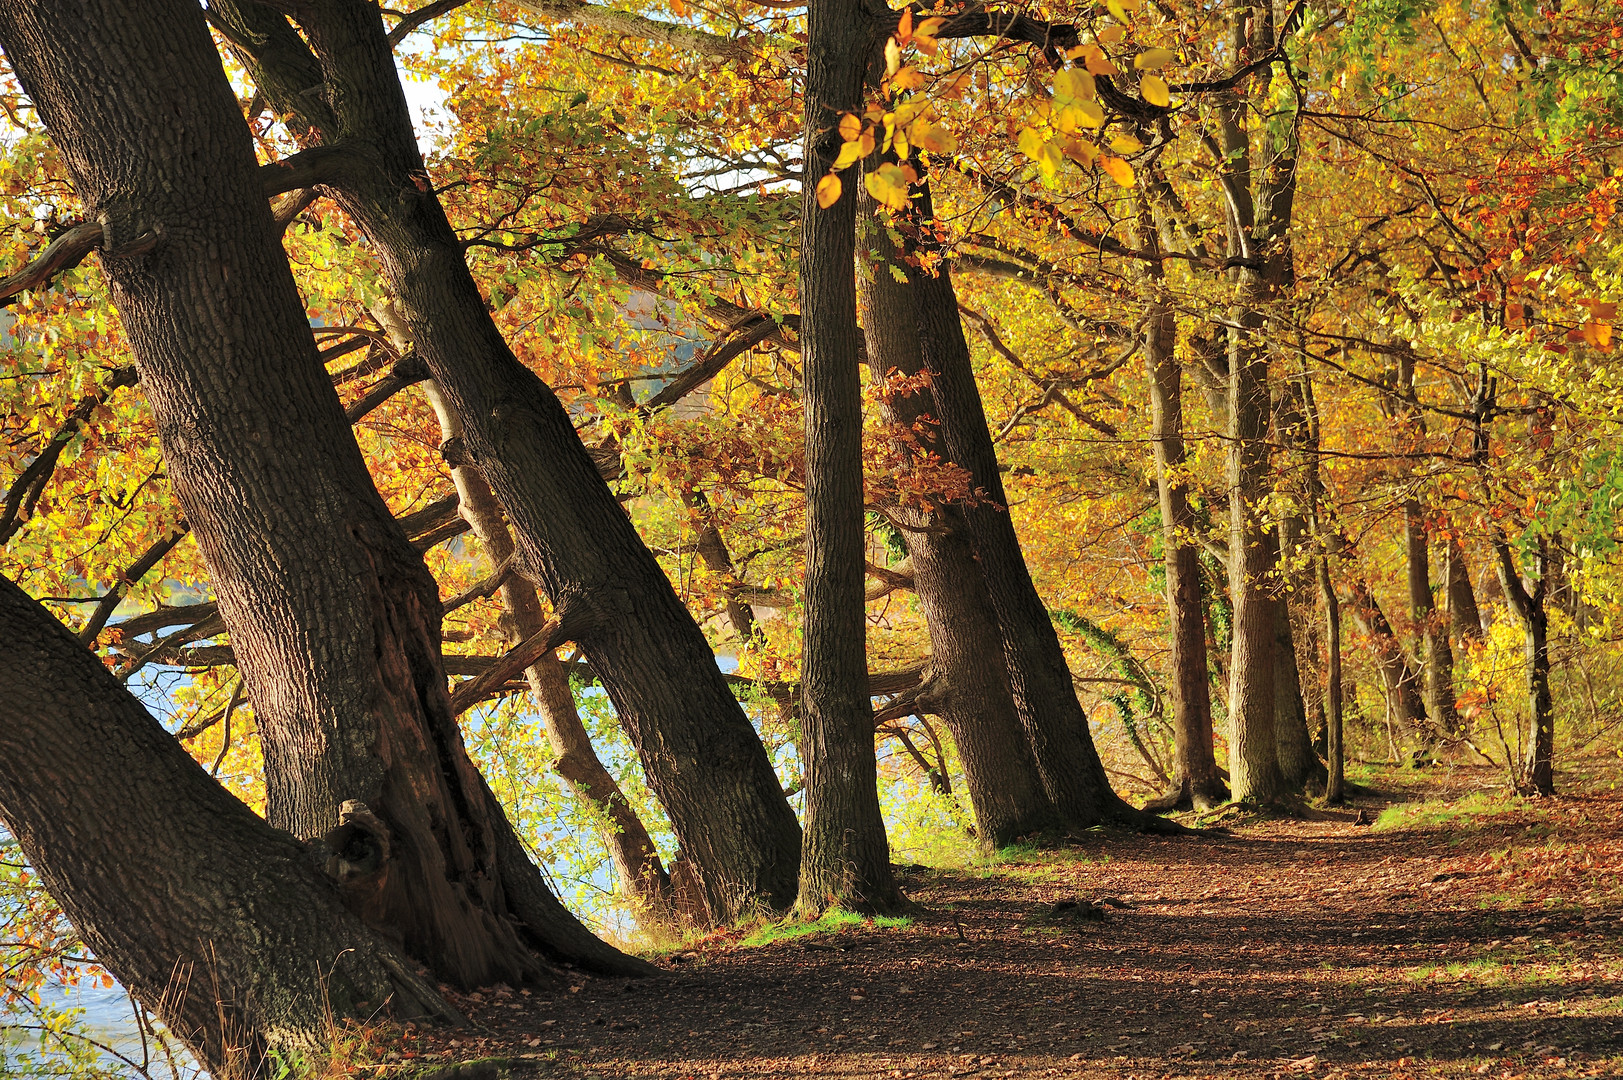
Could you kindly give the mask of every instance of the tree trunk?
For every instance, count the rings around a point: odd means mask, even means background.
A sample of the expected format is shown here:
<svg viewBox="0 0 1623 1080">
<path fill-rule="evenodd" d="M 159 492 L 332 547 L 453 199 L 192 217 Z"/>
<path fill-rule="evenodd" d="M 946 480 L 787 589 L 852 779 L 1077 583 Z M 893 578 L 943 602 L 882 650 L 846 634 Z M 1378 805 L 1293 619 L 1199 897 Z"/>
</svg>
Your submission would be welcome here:
<svg viewBox="0 0 1623 1080">
<path fill-rule="evenodd" d="M 1523 625 L 1526 657 L 1529 733 L 1520 780 L 1527 793 L 1554 795 L 1553 764 L 1554 734 L 1553 700 L 1550 684 L 1547 599 L 1549 592 L 1551 542 L 1544 536 L 1538 536 L 1531 585 L 1526 584 L 1516 570 L 1514 556 L 1504 535 L 1496 531 L 1494 540 L 1500 583 L 1509 604 Z"/>
<path fill-rule="evenodd" d="M 602 831 L 622 890 L 646 923 L 670 925 L 674 912 L 671 882 L 649 833 L 616 781 L 599 760 L 577 709 L 567 673 L 554 652 L 547 652 L 524 672 L 556 758 L 554 767 L 576 797 L 590 804 L 605 827 Z M 470 466 L 456 466 L 451 473 L 459 498 L 459 511 L 481 542 L 492 568 L 508 564 L 516 552 L 499 505 L 480 471 Z M 508 645 L 516 645 L 543 631 L 548 621 L 533 583 L 510 573 L 499 588 Z M 424 386 L 439 422 L 443 441 L 461 438 L 461 424 L 431 381 Z M 379 318 L 401 346 L 408 344 L 390 311 Z"/>
<path fill-rule="evenodd" d="M 1143 827 L 1151 822 L 1113 793 L 1096 749 L 1051 617 L 1030 575 L 1009 511 L 996 453 L 987 424 L 949 270 L 944 264 L 932 272 L 909 264 L 908 275 L 918 315 L 922 361 L 930 371 L 939 432 L 952 460 L 968 471 L 976 497 L 964 510 L 999 624 L 1014 699 L 1048 796 L 1070 828 L 1085 828 L 1110 819 Z M 924 222 L 932 217 L 928 186 L 917 186 L 913 203 Z"/>
<path fill-rule="evenodd" d="M 1328 658 L 1326 675 L 1327 733 L 1326 740 L 1327 774 L 1325 786 L 1325 800 L 1329 803 L 1345 802 L 1345 759 L 1343 703 L 1343 677 L 1340 604 L 1331 579 L 1328 556 L 1322 553 L 1314 560 L 1321 599 L 1324 604 Z"/>
<path fill-rule="evenodd" d="M 1324 782 L 1325 768 L 1313 748 L 1292 626 L 1292 617 L 1287 596 L 1281 596 L 1276 599 L 1275 676 L 1275 738 L 1280 770 L 1287 785 L 1297 790 Z"/>
<path fill-rule="evenodd" d="M 532 977 L 543 971 L 532 949 L 609 970 L 648 970 L 590 935 L 546 890 L 534 868 L 503 860 L 511 829 L 466 754 L 450 708 L 439 652 L 439 604 L 434 581 L 378 496 L 317 354 L 269 209 L 235 96 L 222 72 L 200 10 L 177 0 L 151 0 L 138 10 L 104 0 L 55 0 L 0 6 L 0 38 L 62 153 L 79 194 L 104 225 L 103 264 L 157 424 L 171 482 L 205 556 L 237 659 L 253 700 L 266 760 L 268 815 L 272 823 L 307 839 L 335 829 L 379 855 L 349 872 L 345 892 L 366 921 L 387 928 L 441 979 L 464 986 Z M 366 811 L 345 827 L 339 810 L 353 800 Z"/>
<path fill-rule="evenodd" d="M 876 41 L 862 0 L 809 0 L 801 248 L 799 266 L 806 453 L 806 524 L 802 683 L 803 714 L 801 748 L 806 790 L 799 909 L 812 917 L 831 906 L 884 911 L 899 903 L 877 793 L 873 713 L 867 689 L 864 580 L 865 554 L 860 353 L 854 273 L 857 192 L 849 190 L 828 207 L 820 207 L 814 187 L 840 152 L 839 117 L 862 111 L 864 72 Z"/>
<path fill-rule="evenodd" d="M 1185 472 L 1187 457 L 1182 424 L 1182 368 L 1175 355 L 1176 318 L 1165 290 L 1164 271 L 1159 263 L 1150 263 L 1146 282 L 1155 291 L 1145 318 L 1144 349 L 1152 416 L 1152 435 L 1161 518 L 1170 641 L 1170 679 L 1175 749 L 1174 775 L 1168 790 L 1145 807 L 1159 811 L 1190 808 L 1204 810 L 1219 804 L 1227 795 L 1215 762 L 1209 664 L 1207 658 L 1199 553 L 1193 539 L 1200 528 L 1189 502 Z M 1158 236 L 1141 209 L 1140 246 L 1158 247 Z"/>
<path fill-rule="evenodd" d="M 460 242 L 428 182 L 379 11 L 365 0 L 291 3 L 309 45 L 275 12 L 250 0 L 222 0 L 210 10 L 235 27 L 234 38 L 267 100 L 326 145 L 342 145 L 346 167 L 327 189 L 370 237 L 418 351 L 464 425 L 466 448 L 511 518 L 523 573 L 540 584 L 609 694 L 698 877 L 712 918 L 722 922 L 758 907 L 787 908 L 795 899 L 801 837 L 796 820 L 754 728 L 731 693 L 703 634 L 595 468 L 558 397 L 517 360 L 501 336 L 464 261 Z M 312 67 L 326 99 L 308 98 Z"/>
<path fill-rule="evenodd" d="M 1434 726 L 1445 735 L 1459 734 L 1460 722 L 1453 689 L 1453 657 L 1447 628 L 1443 626 L 1434 607 L 1431 588 L 1428 536 L 1421 507 L 1417 500 L 1406 500 L 1404 504 L 1408 591 L 1412 617 L 1421 636 L 1423 672 L 1427 712 Z"/>
<path fill-rule="evenodd" d="M 1230 591 L 1233 613 L 1230 697 L 1230 782 L 1236 802 L 1272 803 L 1285 794 L 1288 784 L 1280 768 L 1276 729 L 1278 687 L 1276 659 L 1280 601 L 1276 596 L 1277 535 L 1267 519 L 1268 423 L 1269 414 L 1268 355 L 1252 339 L 1262 326 L 1255 291 L 1261 282 L 1245 283 L 1253 272 L 1242 269 L 1241 300 L 1233 312 L 1233 321 L 1246 329 L 1235 330 L 1231 339 L 1227 476 L 1230 493 Z"/>
<path fill-rule="evenodd" d="M 1457 537 L 1450 535 L 1445 552 L 1446 561 L 1445 576 L 1447 587 L 1450 633 L 1456 642 L 1479 642 L 1483 638 L 1485 626 L 1475 595 L 1467 559 Z"/>
<path fill-rule="evenodd" d="M 916 591 L 931 639 L 931 681 L 940 684 L 935 707 L 957 744 L 981 842 L 995 849 L 1023 837 L 1061 832 L 1063 825 L 1047 794 L 1021 727 L 1001 649 L 987 646 L 1000 640 L 999 626 L 961 507 L 944 504 L 931 513 L 912 506 L 893 506 L 888 513 L 905 529 Z M 924 450 L 951 460 L 932 432 L 928 389 L 888 394 L 883 388 L 892 374 L 914 379 L 923 371 L 912 288 L 891 273 L 902 264 L 885 228 L 868 215 L 862 235 L 870 255 L 858 272 L 870 378 L 881 387 L 879 396 L 882 418 L 898 435 L 893 444 L 897 454 L 905 458 Z"/>
<path fill-rule="evenodd" d="M 1424 702 L 1421 693 L 1421 682 L 1405 655 L 1401 644 L 1368 584 L 1362 578 L 1355 578 L 1350 589 L 1350 601 L 1353 615 L 1361 631 L 1370 639 L 1389 706 L 1401 729 L 1419 739 L 1422 752 L 1432 742 L 1426 730 Z"/>
<path fill-rule="evenodd" d="M 264 1075 L 269 1053 L 315 1062 L 330 1044 L 333 1021 L 371 1017 L 387 1004 L 396 1018 L 458 1019 L 430 985 L 412 973 L 414 963 L 352 915 L 308 848 L 265 823 L 219 786 L 67 630 L 7 579 L 0 575 L 0 633 L 11 651 L 0 671 L 0 817 L 95 956 L 222 1080 Z M 8 54 L 17 56 L 17 24 L 0 16 Z"/>
</svg>

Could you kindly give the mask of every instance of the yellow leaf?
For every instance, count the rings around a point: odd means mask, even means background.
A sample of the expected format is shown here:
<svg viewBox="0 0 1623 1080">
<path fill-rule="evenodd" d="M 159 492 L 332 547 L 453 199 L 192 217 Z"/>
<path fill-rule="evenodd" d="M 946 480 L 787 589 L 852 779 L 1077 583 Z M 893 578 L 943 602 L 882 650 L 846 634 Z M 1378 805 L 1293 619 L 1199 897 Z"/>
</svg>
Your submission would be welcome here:
<svg viewBox="0 0 1623 1080">
<path fill-rule="evenodd" d="M 1094 75 L 1111 75 L 1116 73 L 1117 69 L 1114 65 L 1097 45 L 1087 45 L 1084 57 L 1085 66 L 1088 72 Z"/>
<path fill-rule="evenodd" d="M 1175 53 L 1168 49 L 1156 47 L 1148 49 L 1138 54 L 1134 59 L 1134 68 L 1141 70 L 1158 70 L 1175 59 Z"/>
<path fill-rule="evenodd" d="M 1136 153 L 1143 149 L 1143 144 L 1139 139 L 1129 134 L 1122 133 L 1114 137 L 1111 142 L 1111 148 L 1119 154 L 1128 155 Z"/>
<path fill-rule="evenodd" d="M 1097 40 L 1106 44 L 1113 44 L 1121 41 L 1125 35 L 1124 29 L 1119 26 L 1108 26 L 1098 31 L 1096 35 Z"/>
<path fill-rule="evenodd" d="M 1098 156 L 1098 151 L 1092 144 L 1073 138 L 1067 138 L 1062 143 L 1062 149 L 1065 155 L 1080 165 L 1086 168 L 1092 168 Z"/>
<path fill-rule="evenodd" d="M 1613 327 L 1607 323 L 1591 321 L 1583 326 L 1583 337 L 1588 344 L 1598 349 L 1610 349 L 1613 335 Z"/>
<path fill-rule="evenodd" d="M 1118 0 L 1107 0 L 1107 8 L 1112 16 L 1125 25 L 1130 20 L 1122 3 Z"/>
<path fill-rule="evenodd" d="M 1045 142 L 1039 150 L 1037 161 L 1041 174 L 1048 179 L 1052 179 L 1058 172 L 1063 163 L 1063 155 L 1061 147 L 1055 142 Z"/>
<path fill-rule="evenodd" d="M 823 177 L 816 186 L 816 200 L 820 208 L 826 209 L 833 205 L 841 196 L 843 187 L 842 182 L 838 176 L 831 172 Z"/>
<path fill-rule="evenodd" d="M 1022 129 L 1018 138 L 1018 149 L 1027 156 L 1035 160 L 1038 156 L 1043 143 L 1043 137 L 1036 131 L 1030 127 Z"/>
<path fill-rule="evenodd" d="M 905 127 L 928 112 L 930 106 L 927 101 L 914 100 L 900 104 L 893 113 L 886 118 L 899 127 Z"/>
<path fill-rule="evenodd" d="M 875 132 L 871 129 L 867 129 L 862 132 L 858 139 L 858 143 L 861 150 L 862 157 L 866 157 L 874 152 L 875 144 Z"/>
<path fill-rule="evenodd" d="M 1069 103 L 1059 111 L 1056 117 L 1056 124 L 1062 132 L 1070 133 L 1081 127 L 1097 128 L 1104 124 L 1104 113 L 1102 108 L 1096 101 L 1078 100 Z"/>
<path fill-rule="evenodd" d="M 913 145 L 931 153 L 950 154 L 956 149 L 956 142 L 951 132 L 944 126 L 922 118 L 909 129 L 908 135 Z"/>
<path fill-rule="evenodd" d="M 906 9 L 900 17 L 897 37 L 900 42 L 906 42 L 912 37 L 913 23 L 913 14 L 911 9 Z"/>
<path fill-rule="evenodd" d="M 947 20 L 941 17 L 931 17 L 920 23 L 915 32 L 915 37 L 934 37 L 945 24 Z"/>
<path fill-rule="evenodd" d="M 904 210 L 908 202 L 908 172 L 895 164 L 886 163 L 867 175 L 865 182 L 868 191 L 877 202 L 894 210 Z"/>
<path fill-rule="evenodd" d="M 1094 77 L 1087 71 L 1075 68 L 1069 68 L 1059 72 L 1055 77 L 1055 97 L 1061 100 L 1093 99 L 1096 95 Z"/>
<path fill-rule="evenodd" d="M 893 37 L 888 39 L 885 46 L 886 72 L 887 77 L 892 76 L 899 70 L 901 53 L 900 46 L 897 40 Z"/>
<path fill-rule="evenodd" d="M 1140 79 L 1140 92 L 1145 101 L 1155 106 L 1167 107 L 1170 103 L 1170 92 L 1167 83 L 1157 75 L 1147 74 Z"/>
<path fill-rule="evenodd" d="M 1130 164 L 1119 158 L 1105 156 L 1100 159 L 1099 165 L 1120 187 L 1131 187 L 1134 182 L 1134 173 Z"/>
<path fill-rule="evenodd" d="M 925 84 L 926 79 L 924 75 L 910 64 L 901 68 L 891 80 L 892 89 L 905 91 L 917 89 Z"/>
<path fill-rule="evenodd" d="M 847 113 L 842 116 L 838 128 L 842 140 L 849 142 L 856 140 L 862 129 L 862 119 L 855 114 Z"/>
<path fill-rule="evenodd" d="M 832 165 L 832 170 L 843 170 L 864 156 L 859 141 L 850 141 L 842 144 L 841 150 Z"/>
</svg>

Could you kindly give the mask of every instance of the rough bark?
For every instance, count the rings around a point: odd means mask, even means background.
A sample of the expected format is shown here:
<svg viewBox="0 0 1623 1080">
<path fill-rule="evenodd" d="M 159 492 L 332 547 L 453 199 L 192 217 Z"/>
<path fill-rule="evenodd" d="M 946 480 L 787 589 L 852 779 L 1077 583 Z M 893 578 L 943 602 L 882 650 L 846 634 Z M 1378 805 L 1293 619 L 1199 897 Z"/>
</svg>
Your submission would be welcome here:
<svg viewBox="0 0 1623 1080">
<path fill-rule="evenodd" d="M 526 866 L 533 904 L 516 905 L 498 851 L 509 826 L 465 753 L 450 707 L 440 660 L 437 586 L 375 490 L 313 343 L 236 103 L 198 9 L 179 0 L 151 0 L 136 7 L 99 0 L 0 5 L 0 39 L 61 151 L 80 196 L 104 226 L 103 264 L 157 424 L 171 482 L 206 559 L 239 667 L 252 696 L 266 761 L 267 811 L 271 823 L 308 839 L 339 827 L 342 804 L 358 799 L 376 816 L 383 834 L 368 841 L 388 854 L 346 884 L 348 897 L 363 917 L 399 936 L 407 951 L 445 980 L 465 986 L 543 973 L 534 949 L 607 969 L 646 969 L 590 935 L 546 890 L 534 868 Z M 120 256 L 126 245 L 142 235 L 156 238 L 147 254 Z"/>
<path fill-rule="evenodd" d="M 1281 595 L 1276 601 L 1275 646 L 1275 741 L 1281 774 L 1291 788 L 1299 790 L 1313 784 L 1323 784 L 1325 769 L 1313 747 L 1295 642 L 1289 600 Z"/>
<path fill-rule="evenodd" d="M 0 820 L 19 841 L 24 853 L 96 957 L 221 1079 L 263 1075 L 267 1053 L 313 1061 L 330 1042 L 332 1021 L 371 1016 L 387 1005 L 397 1018 L 457 1019 L 431 986 L 412 973 L 412 962 L 353 915 L 304 845 L 268 825 L 218 785 L 69 632 L 11 582 L 0 576 L 0 633 L 12 651 L 0 671 Z"/>
<path fill-rule="evenodd" d="M 1085 827 L 1111 820 L 1146 826 L 1149 820 L 1114 794 L 1095 747 L 1055 627 L 1027 567 L 1011 517 L 949 270 L 943 263 L 934 273 L 909 264 L 908 275 L 917 311 L 922 361 L 932 373 L 932 392 L 940 435 L 953 461 L 968 471 L 976 497 L 964 510 L 997 617 L 1010 681 L 1025 732 L 1049 798 L 1070 828 Z M 917 212 L 926 221 L 932 216 L 928 187 L 920 186 L 913 197 Z"/>
<path fill-rule="evenodd" d="M 878 799 L 872 711 L 866 688 L 864 571 L 866 546 L 862 467 L 862 420 L 854 265 L 857 195 L 852 189 L 826 208 L 819 205 L 814 186 L 837 156 L 841 140 L 837 127 L 843 113 L 861 113 L 865 71 L 877 40 L 870 31 L 870 13 L 862 0 L 809 0 L 808 28 L 800 283 L 806 462 L 806 528 L 802 679 L 802 754 L 806 791 L 799 909 L 812 916 L 832 905 L 884 910 L 898 902 Z"/>
<path fill-rule="evenodd" d="M 303 40 L 276 11 L 248 0 L 222 0 L 210 10 L 233 27 L 233 38 L 262 92 L 314 141 L 345 146 L 353 165 L 325 188 L 368 235 L 417 348 L 464 427 L 465 447 L 511 518 L 522 572 L 541 586 L 602 681 L 699 879 L 712 917 L 723 921 L 762 905 L 782 909 L 795 900 L 801 836 L 798 825 L 754 728 L 728 688 L 706 640 L 596 469 L 556 394 L 518 361 L 501 336 L 466 265 L 458 238 L 429 184 L 377 6 L 362 0 L 284 3 L 303 29 Z M 315 84 L 325 92 L 314 100 L 303 92 Z"/>
<path fill-rule="evenodd" d="M 893 506 L 888 511 L 906 532 L 915 588 L 931 639 L 930 681 L 937 686 L 938 711 L 957 745 L 981 843 L 998 847 L 1028 836 L 1061 832 L 1062 823 L 1045 790 L 1021 726 L 1001 650 L 987 645 L 1000 641 L 999 625 L 961 508 L 944 504 L 931 513 L 912 506 Z M 888 394 L 883 388 L 892 374 L 913 380 L 923 371 L 912 288 L 891 272 L 901 267 L 896 246 L 881 223 L 867 215 L 861 239 L 867 255 L 859 274 L 863 324 L 871 379 L 880 385 L 881 416 L 897 435 L 893 446 L 900 457 L 926 451 L 951 460 L 933 431 L 928 388 Z"/>
<path fill-rule="evenodd" d="M 1214 737 L 1199 555 L 1194 538 L 1200 526 L 1189 503 L 1186 472 L 1187 453 L 1183 438 L 1182 369 L 1175 355 L 1176 317 L 1166 294 L 1162 266 L 1151 263 L 1146 282 L 1155 291 L 1145 317 L 1144 349 L 1152 416 L 1152 434 L 1162 530 L 1170 643 L 1169 681 L 1173 708 L 1174 772 L 1170 788 L 1146 807 L 1157 811 L 1190 808 L 1205 810 L 1221 802 L 1228 792 L 1218 775 L 1213 744 Z M 1139 247 L 1156 250 L 1158 242 L 1154 228 L 1140 227 Z"/>
</svg>

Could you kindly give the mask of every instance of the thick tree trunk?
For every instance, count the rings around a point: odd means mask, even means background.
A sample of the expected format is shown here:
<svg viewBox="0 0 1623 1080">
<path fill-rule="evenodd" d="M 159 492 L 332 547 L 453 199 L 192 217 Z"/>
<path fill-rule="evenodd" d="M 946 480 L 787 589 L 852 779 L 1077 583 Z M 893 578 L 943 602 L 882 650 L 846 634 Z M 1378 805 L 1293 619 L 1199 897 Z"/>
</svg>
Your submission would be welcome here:
<svg viewBox="0 0 1623 1080">
<path fill-rule="evenodd" d="M 413 962 L 347 911 L 337 889 L 305 846 L 266 824 L 217 784 L 69 632 L 13 584 L 0 575 L 0 634 L 11 652 L 0 670 L 0 817 L 97 958 L 222 1080 L 264 1075 L 267 1053 L 318 1061 L 336 1020 L 371 1017 L 387 1005 L 397 1018 L 457 1019 L 432 986 L 412 973 Z M 8 52 L 15 54 L 14 22 L 3 29 Z"/>
<path fill-rule="evenodd" d="M 1182 368 L 1175 355 L 1176 317 L 1164 290 L 1164 275 L 1159 264 L 1151 264 L 1148 284 L 1157 290 L 1145 315 L 1144 348 L 1152 416 L 1152 433 L 1161 519 L 1171 648 L 1169 678 L 1173 708 L 1175 760 L 1171 787 L 1146 807 L 1157 811 L 1190 808 L 1206 810 L 1224 800 L 1228 792 L 1219 777 L 1215 757 L 1209 666 L 1207 659 L 1199 554 L 1193 538 L 1200 528 L 1189 502 L 1185 472 L 1187 457 L 1182 424 Z M 1157 243 L 1154 228 L 1142 227 L 1139 246 Z"/>
<path fill-rule="evenodd" d="M 610 970 L 647 970 L 590 935 L 546 890 L 532 866 L 526 883 L 511 883 L 500 850 L 511 830 L 466 754 L 450 708 L 439 652 L 436 584 L 378 496 L 318 356 L 263 193 L 252 149 L 199 9 L 178 0 L 149 0 L 136 7 L 100 0 L 0 5 L 0 39 L 60 148 L 81 197 L 104 225 L 103 262 L 159 431 L 170 479 L 206 558 L 239 666 L 251 693 L 266 759 L 267 809 L 271 823 L 308 838 L 338 827 L 345 802 L 363 802 L 381 826 L 353 826 L 343 836 L 382 850 L 345 884 L 350 900 L 369 922 L 386 927 L 439 977 L 462 986 L 531 977 L 543 971 L 531 948 Z"/>
<path fill-rule="evenodd" d="M 1087 827 L 1109 819 L 1144 826 L 1151 821 L 1123 801 L 1111 789 L 1074 686 L 1064 652 L 1047 609 L 1030 576 L 1009 511 L 998 462 L 978 388 L 949 270 L 944 264 L 934 272 L 911 265 L 907 268 L 917 310 L 922 360 L 931 373 L 938 429 L 952 460 L 968 471 L 977 498 L 964 509 L 1000 628 L 1011 688 L 1048 797 L 1070 827 Z M 914 203 L 924 221 L 932 216 L 927 186 L 915 190 Z"/>
<path fill-rule="evenodd" d="M 915 507 L 893 506 L 889 513 L 905 528 L 917 595 L 925 614 L 931 642 L 931 681 L 940 684 L 935 707 L 957 744 L 981 843 L 996 848 L 1023 837 L 1061 832 L 1064 825 L 1048 797 L 1022 729 L 1001 650 L 997 619 L 961 508 L 946 504 L 930 514 Z M 891 273 L 902 265 L 885 229 L 870 224 L 862 234 L 870 254 L 859 274 L 863 324 L 871 379 L 879 385 L 881 415 L 894 431 L 910 433 L 893 444 L 898 455 L 907 457 L 922 449 L 951 460 L 929 429 L 930 394 L 927 389 L 891 394 L 882 389 L 893 373 L 912 379 L 923 371 L 912 288 Z"/>
<path fill-rule="evenodd" d="M 802 762 L 807 780 L 799 910 L 813 916 L 832 905 L 885 911 L 899 903 L 878 799 L 872 709 L 867 689 L 864 580 L 865 555 L 860 346 L 853 267 L 858 197 L 854 187 L 828 207 L 820 206 L 814 188 L 839 153 L 841 115 L 862 112 L 864 73 L 877 40 L 871 35 L 869 14 L 861 0 L 809 0 L 801 248 L 799 266 L 806 453 L 806 528 L 802 679 Z"/>
<path fill-rule="evenodd" d="M 1245 329 L 1234 331 L 1230 345 L 1230 373 L 1227 477 L 1230 494 L 1230 592 L 1233 614 L 1230 698 L 1230 782 L 1235 801 L 1269 803 L 1282 797 L 1288 786 L 1280 767 L 1277 741 L 1278 664 L 1276 660 L 1280 600 L 1276 595 L 1277 535 L 1267 519 L 1268 426 L 1269 422 L 1268 355 L 1253 339 L 1263 324 L 1258 310 L 1260 282 L 1246 283 L 1252 272 L 1242 269 L 1242 301 L 1233 312 L 1234 321 Z"/>
<path fill-rule="evenodd" d="M 465 428 L 466 448 L 511 518 L 524 573 L 540 584 L 603 683 L 700 881 L 712 919 L 725 920 L 762 906 L 785 909 L 795 898 L 801 832 L 758 736 L 728 688 L 705 638 L 599 474 L 557 396 L 517 360 L 502 338 L 464 261 L 460 241 L 428 183 L 378 8 L 365 0 L 290 3 L 309 47 L 278 14 L 258 3 L 223 0 L 210 9 L 230 23 L 263 93 L 325 144 L 342 144 L 347 166 L 328 190 L 371 238 L 415 344 Z M 326 100 L 308 98 L 312 66 Z"/>
<path fill-rule="evenodd" d="M 1442 623 L 1432 601 L 1428 536 L 1420 504 L 1415 500 L 1406 500 L 1404 504 L 1408 591 L 1411 613 L 1421 639 L 1423 673 L 1427 711 L 1434 726 L 1443 734 L 1456 736 L 1461 728 L 1453 689 L 1453 657 L 1447 628 Z"/>
</svg>

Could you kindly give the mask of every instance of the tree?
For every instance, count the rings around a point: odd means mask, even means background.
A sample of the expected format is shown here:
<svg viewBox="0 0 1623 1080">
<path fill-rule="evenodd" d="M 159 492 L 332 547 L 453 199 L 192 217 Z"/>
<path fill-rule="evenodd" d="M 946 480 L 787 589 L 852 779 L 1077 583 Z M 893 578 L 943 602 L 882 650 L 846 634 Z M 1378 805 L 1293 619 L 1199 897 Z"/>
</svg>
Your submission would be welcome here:
<svg viewBox="0 0 1623 1080">
<path fill-rule="evenodd" d="M 724 920 L 759 905 L 786 908 L 795 897 L 801 833 L 757 736 L 717 669 L 709 646 L 602 479 L 554 392 L 518 362 L 494 323 L 465 262 L 462 244 L 429 186 L 379 11 L 362 0 L 288 4 L 304 37 L 277 11 L 256 2 L 231 0 L 210 8 L 214 19 L 276 109 L 299 126 L 325 188 L 371 238 L 413 341 L 463 425 L 466 449 L 511 517 L 524 572 L 541 586 L 556 610 L 563 640 L 576 640 L 602 680 L 700 880 L 712 919 Z M 312 84 L 326 87 L 321 99 L 303 94 Z"/>
<path fill-rule="evenodd" d="M 285 1062 L 314 1061 L 329 1044 L 333 1022 L 371 1016 L 387 1003 L 397 1017 L 456 1021 L 456 1014 L 394 944 L 352 914 L 310 849 L 268 825 L 223 790 L 65 628 L 11 582 L 0 576 L 0 628 L 14 652 L 0 673 L 0 816 L 98 959 L 180 1036 L 216 1077 L 262 1076 L 271 1054 Z M 8 14 L 2 25 L 8 52 L 15 56 L 19 26 Z"/>
<path fill-rule="evenodd" d="M 810 0 L 807 11 L 808 34 L 800 282 L 806 442 L 806 545 L 802 744 L 807 794 L 798 909 L 813 917 L 832 904 L 882 912 L 899 903 L 878 800 L 871 706 L 868 699 L 863 576 L 866 544 L 863 523 L 862 414 L 858 362 L 860 343 L 854 275 L 856 196 L 829 199 L 812 177 L 820 177 L 839 155 L 841 116 L 861 112 L 865 75 L 877 42 L 871 30 L 878 15 L 859 0 Z"/>
<path fill-rule="evenodd" d="M 346 884 L 350 902 L 369 922 L 399 935 L 406 949 L 441 978 L 465 986 L 542 974 L 538 951 L 608 970 L 646 970 L 595 938 L 553 898 L 463 749 L 439 664 L 438 590 L 373 487 L 314 350 L 250 149 L 199 12 L 178 4 L 138 10 L 94 4 L 75 17 L 49 4 L 0 8 L 0 42 L 54 135 L 83 201 L 98 210 L 105 269 L 159 429 L 172 482 L 212 569 L 223 613 L 265 737 L 270 822 L 309 839 L 340 826 L 340 808 L 357 800 L 368 810 L 356 820 L 375 856 Z M 163 85 L 140 106 L 112 109 L 121 85 Z M 65 36 L 53 29 L 72 23 L 84 32 Z"/>
</svg>

